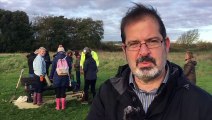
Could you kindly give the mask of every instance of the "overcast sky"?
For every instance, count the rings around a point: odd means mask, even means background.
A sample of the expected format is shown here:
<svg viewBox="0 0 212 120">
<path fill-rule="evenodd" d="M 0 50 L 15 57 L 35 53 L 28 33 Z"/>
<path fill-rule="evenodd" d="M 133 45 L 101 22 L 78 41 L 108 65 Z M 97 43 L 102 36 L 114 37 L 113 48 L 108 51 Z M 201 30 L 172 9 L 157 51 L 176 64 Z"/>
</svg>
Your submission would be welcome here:
<svg viewBox="0 0 212 120">
<path fill-rule="evenodd" d="M 129 8 L 134 4 L 131 2 L 138 2 L 143 3 L 147 5 L 151 5 L 158 10 L 159 13 L 162 18 L 167 29 L 167 33 L 171 40 L 176 40 L 183 32 L 194 29 L 199 29 L 200 37 L 201 40 L 208 41 L 212 42 L 212 0 L 0 0 L 0 8 L 2 9 L 14 11 L 18 10 L 25 11 L 32 20 L 36 16 L 44 16 L 49 15 L 60 16 L 64 16 L 67 18 L 76 17 L 85 18 L 90 17 L 96 20 L 103 20 L 104 24 L 104 40 L 121 40 L 120 35 L 120 23 L 121 19 Z"/>
</svg>

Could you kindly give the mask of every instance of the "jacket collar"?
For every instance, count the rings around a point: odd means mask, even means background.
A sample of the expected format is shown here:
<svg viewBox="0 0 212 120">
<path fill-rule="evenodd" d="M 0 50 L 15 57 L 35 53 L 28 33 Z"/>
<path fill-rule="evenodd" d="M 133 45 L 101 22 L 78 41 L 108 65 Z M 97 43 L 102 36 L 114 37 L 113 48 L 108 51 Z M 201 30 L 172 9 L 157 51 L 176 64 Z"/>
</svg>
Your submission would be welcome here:
<svg viewBox="0 0 212 120">
<path fill-rule="evenodd" d="M 124 93 L 129 86 L 129 76 L 131 71 L 127 63 L 126 65 L 122 66 L 120 66 L 118 71 L 116 75 L 116 77 L 110 79 L 110 81 L 113 86 L 117 91 L 120 95 Z"/>
<path fill-rule="evenodd" d="M 123 94 L 125 90 L 129 87 L 129 78 L 131 70 L 130 69 L 128 64 L 127 64 L 123 66 L 120 66 L 117 73 L 115 77 L 110 79 L 110 81 L 113 86 L 118 92 L 119 94 Z M 182 71 L 181 67 L 175 64 L 168 61 L 167 60 L 168 69 L 169 67 L 169 72 L 167 84 L 169 83 L 174 84 L 175 84 L 174 87 L 184 87 L 188 85 L 188 82 L 184 80 L 183 69 Z M 180 80 L 176 80 L 176 78 L 178 79 Z"/>
<path fill-rule="evenodd" d="M 167 84 L 165 84 L 162 86 L 163 88 L 160 94 L 154 99 L 147 112 L 146 115 L 150 117 L 154 115 L 159 115 L 166 110 L 173 98 L 173 97 L 178 90 L 182 88 L 184 88 L 189 89 L 189 85 L 190 85 L 185 79 L 182 69 L 177 65 L 168 61 L 167 60 L 167 64 L 169 67 L 169 72 Z M 114 79 L 113 77 L 110 81 L 112 85 L 116 90 L 119 94 L 116 99 L 121 104 L 125 106 L 126 107 L 128 107 L 124 105 L 131 105 L 136 108 L 139 106 L 143 106 L 142 105 L 135 93 L 129 85 L 129 76 L 131 71 L 128 65 L 123 65 L 125 66 L 121 66 L 118 73 Z M 146 113 L 142 112 L 140 113 L 144 114 Z"/>
</svg>

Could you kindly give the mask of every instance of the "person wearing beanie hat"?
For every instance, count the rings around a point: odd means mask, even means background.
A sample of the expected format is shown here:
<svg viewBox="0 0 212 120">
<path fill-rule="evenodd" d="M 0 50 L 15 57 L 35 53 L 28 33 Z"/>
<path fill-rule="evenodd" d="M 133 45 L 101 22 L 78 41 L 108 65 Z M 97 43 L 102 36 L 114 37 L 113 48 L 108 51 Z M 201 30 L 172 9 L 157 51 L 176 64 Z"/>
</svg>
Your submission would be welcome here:
<svg viewBox="0 0 212 120">
<path fill-rule="evenodd" d="M 58 51 L 54 58 L 52 62 L 52 67 L 50 75 L 50 77 L 48 78 L 53 79 L 53 86 L 55 87 L 55 91 L 56 101 L 55 99 L 56 106 L 56 110 L 60 110 L 60 109 L 64 110 L 66 107 L 66 90 L 68 86 L 69 88 L 70 78 L 70 73 L 63 75 L 58 74 L 57 69 L 58 63 L 59 63 L 58 61 L 66 60 L 68 67 L 66 66 L 69 70 L 67 71 L 71 71 L 72 67 L 72 63 L 70 57 L 67 57 L 66 53 L 65 55 L 65 51 L 63 47 L 61 46 L 59 46 L 57 51 Z"/>
<path fill-rule="evenodd" d="M 83 51 L 86 55 L 87 52 L 91 52 L 90 48 L 86 47 L 83 49 Z"/>
<path fill-rule="evenodd" d="M 59 46 L 57 50 L 57 52 L 65 52 L 65 51 L 64 47 L 60 46 Z"/>
<path fill-rule="evenodd" d="M 83 70 L 83 66 L 85 61 L 85 54 L 89 52 L 89 54 L 90 52 L 97 65 L 98 68 L 99 64 L 99 61 L 98 56 L 96 52 L 87 47 L 86 46 L 83 50 L 82 54 L 81 52 L 81 57 L 80 62 L 81 72 Z"/>
<path fill-rule="evenodd" d="M 59 52 L 65 52 L 65 50 L 63 46 L 61 45 L 59 45 L 57 51 L 58 52 L 53 55 L 53 59 Z"/>
<path fill-rule="evenodd" d="M 83 105 L 84 104 L 87 104 L 89 99 L 89 94 L 88 89 L 89 91 L 89 86 L 91 87 L 91 91 L 93 95 L 93 99 L 96 93 L 95 86 L 96 86 L 97 74 L 97 66 L 95 61 L 92 56 L 90 52 L 87 52 L 85 55 L 85 61 L 83 70 L 84 72 L 84 80 L 85 78 L 84 83 L 85 81 L 84 86 L 84 95 L 81 101 Z"/>
</svg>

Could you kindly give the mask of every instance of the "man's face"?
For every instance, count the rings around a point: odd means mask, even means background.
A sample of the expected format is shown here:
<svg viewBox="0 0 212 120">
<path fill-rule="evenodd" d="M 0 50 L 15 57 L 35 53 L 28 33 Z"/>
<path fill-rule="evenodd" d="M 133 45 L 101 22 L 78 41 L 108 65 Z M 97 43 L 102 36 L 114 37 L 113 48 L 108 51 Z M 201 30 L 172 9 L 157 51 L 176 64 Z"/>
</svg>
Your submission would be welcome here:
<svg viewBox="0 0 212 120">
<path fill-rule="evenodd" d="M 125 28 L 125 32 L 126 38 L 125 45 L 128 45 L 135 42 L 139 42 L 142 43 L 153 40 L 163 41 L 160 45 L 161 46 L 149 49 L 146 45 L 147 44 L 142 44 L 140 49 L 139 50 L 135 50 L 133 51 L 124 46 L 122 47 L 129 65 L 133 74 L 139 79 L 145 82 L 146 82 L 157 79 L 158 75 L 159 77 L 164 70 L 165 72 L 165 67 L 167 56 L 167 54 L 169 50 L 170 43 L 169 38 L 166 38 L 166 45 L 164 45 L 164 43 L 163 38 L 159 31 L 159 26 L 156 20 L 150 17 L 146 17 L 141 20 L 128 24 Z"/>
<path fill-rule="evenodd" d="M 41 50 L 40 48 L 39 53 L 41 56 L 45 56 L 46 52 L 46 50 L 42 49 Z"/>
</svg>

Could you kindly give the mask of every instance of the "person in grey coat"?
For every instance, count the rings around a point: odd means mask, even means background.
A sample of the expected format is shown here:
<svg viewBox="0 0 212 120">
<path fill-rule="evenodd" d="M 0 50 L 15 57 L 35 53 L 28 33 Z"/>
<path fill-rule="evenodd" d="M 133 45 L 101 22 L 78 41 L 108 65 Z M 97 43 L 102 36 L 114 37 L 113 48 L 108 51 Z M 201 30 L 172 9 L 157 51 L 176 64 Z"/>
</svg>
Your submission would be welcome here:
<svg viewBox="0 0 212 120">
<path fill-rule="evenodd" d="M 196 84 L 196 76 L 195 67 L 197 64 L 197 63 L 194 59 L 193 53 L 191 51 L 187 51 L 185 57 L 185 62 L 186 62 L 184 66 L 184 74 L 191 83 Z"/>
</svg>

